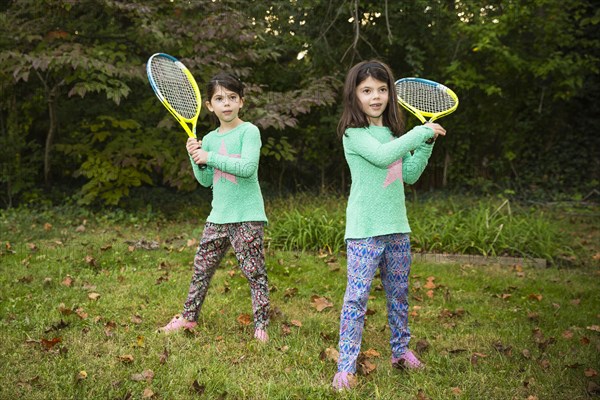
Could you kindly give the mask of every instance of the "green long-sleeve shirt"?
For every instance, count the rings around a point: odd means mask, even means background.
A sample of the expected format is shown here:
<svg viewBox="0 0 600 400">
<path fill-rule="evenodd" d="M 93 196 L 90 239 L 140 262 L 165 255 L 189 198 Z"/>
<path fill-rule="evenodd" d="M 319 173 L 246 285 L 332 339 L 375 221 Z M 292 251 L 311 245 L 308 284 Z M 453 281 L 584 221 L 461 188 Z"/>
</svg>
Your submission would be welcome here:
<svg viewBox="0 0 600 400">
<path fill-rule="evenodd" d="M 348 128 L 343 138 L 344 154 L 350 169 L 352 182 L 346 213 L 346 239 L 356 239 L 396 233 L 410 233 L 410 228 L 406 212 L 403 181 L 411 185 L 416 182 L 424 170 L 434 147 L 424 142 L 434 136 L 433 129 L 423 126 L 416 127 L 399 138 L 395 138 L 387 127 L 370 126 L 366 128 Z"/>
<path fill-rule="evenodd" d="M 208 152 L 207 169 L 201 170 L 190 157 L 195 177 L 202 186 L 208 187 L 212 186 L 213 195 L 212 209 L 207 219 L 208 222 L 220 224 L 253 221 L 262 221 L 267 222 L 262 195 L 258 180 L 258 171 L 261 143 L 260 130 L 254 125 L 248 122 L 244 122 L 228 132 L 221 134 L 215 129 L 202 138 L 202 148 Z"/>
</svg>

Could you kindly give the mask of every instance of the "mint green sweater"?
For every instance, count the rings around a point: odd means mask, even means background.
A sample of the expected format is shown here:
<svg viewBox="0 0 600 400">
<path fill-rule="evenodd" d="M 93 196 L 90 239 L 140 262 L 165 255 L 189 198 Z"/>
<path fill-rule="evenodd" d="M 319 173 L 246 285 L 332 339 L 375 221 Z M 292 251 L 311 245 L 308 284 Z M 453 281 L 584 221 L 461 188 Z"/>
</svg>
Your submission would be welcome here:
<svg viewBox="0 0 600 400">
<path fill-rule="evenodd" d="M 208 152 L 207 169 L 201 170 L 190 157 L 195 177 L 202 186 L 208 187 L 212 186 L 213 195 L 212 209 L 207 219 L 208 222 L 219 224 L 253 221 L 262 221 L 267 222 L 262 195 L 258 180 L 258 171 L 261 143 L 260 130 L 250 122 L 244 122 L 228 132 L 221 134 L 215 129 L 202 138 L 202 148 Z"/>
<path fill-rule="evenodd" d="M 424 126 L 416 127 L 399 138 L 395 138 L 387 127 L 370 126 L 367 128 L 348 128 L 343 138 L 344 154 L 350 169 L 352 182 L 346 213 L 346 239 L 356 239 L 396 233 L 410 233 L 410 228 L 406 212 L 403 182 L 414 184 L 424 170 L 434 147 L 424 142 L 434 136 L 433 130 Z"/>
</svg>

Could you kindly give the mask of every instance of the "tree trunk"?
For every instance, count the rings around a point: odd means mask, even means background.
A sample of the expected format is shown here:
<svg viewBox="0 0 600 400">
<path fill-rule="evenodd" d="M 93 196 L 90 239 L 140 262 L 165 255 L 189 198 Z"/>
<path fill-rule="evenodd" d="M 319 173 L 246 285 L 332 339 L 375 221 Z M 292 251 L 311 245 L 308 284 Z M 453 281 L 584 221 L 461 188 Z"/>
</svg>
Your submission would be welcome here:
<svg viewBox="0 0 600 400">
<path fill-rule="evenodd" d="M 53 92 L 55 91 L 54 88 L 48 96 L 49 125 L 48 132 L 46 138 L 44 156 L 44 183 L 47 188 L 50 183 L 50 173 L 51 169 L 50 166 L 51 150 L 56 130 L 56 98 Z"/>
</svg>

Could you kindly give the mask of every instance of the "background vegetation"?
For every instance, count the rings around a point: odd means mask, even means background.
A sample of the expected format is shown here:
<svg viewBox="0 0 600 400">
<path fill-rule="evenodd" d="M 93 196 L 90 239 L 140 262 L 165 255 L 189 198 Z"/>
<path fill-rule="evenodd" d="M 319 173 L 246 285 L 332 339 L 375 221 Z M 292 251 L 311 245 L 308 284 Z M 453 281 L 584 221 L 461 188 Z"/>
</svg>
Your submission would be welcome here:
<svg viewBox="0 0 600 400">
<path fill-rule="evenodd" d="M 363 59 L 378 58 L 390 64 L 397 77 L 420 76 L 444 82 L 456 91 L 462 103 L 456 113 L 442 121 L 450 134 L 436 146 L 429 168 L 414 190 L 439 189 L 485 193 L 503 192 L 524 199 L 583 199 L 597 196 L 599 177 L 599 83 L 598 78 L 600 10 L 587 0 L 540 0 L 468 1 L 463 0 L 369 1 L 288 0 L 275 2 L 219 0 L 172 1 L 118 0 L 8 0 L 0 4 L 0 200 L 3 207 L 24 203 L 76 201 L 81 204 L 122 205 L 135 187 L 159 187 L 181 192 L 196 189 L 183 149 L 185 137 L 153 95 L 145 76 L 145 61 L 155 52 L 167 52 L 183 60 L 201 84 L 221 68 L 237 73 L 248 86 L 248 108 L 242 116 L 261 127 L 264 145 L 260 176 L 265 192 L 280 194 L 301 190 L 346 192 L 349 180 L 340 144 L 335 137 L 341 82 L 348 67 Z M 206 132 L 214 126 L 203 110 L 198 132 Z"/>
</svg>

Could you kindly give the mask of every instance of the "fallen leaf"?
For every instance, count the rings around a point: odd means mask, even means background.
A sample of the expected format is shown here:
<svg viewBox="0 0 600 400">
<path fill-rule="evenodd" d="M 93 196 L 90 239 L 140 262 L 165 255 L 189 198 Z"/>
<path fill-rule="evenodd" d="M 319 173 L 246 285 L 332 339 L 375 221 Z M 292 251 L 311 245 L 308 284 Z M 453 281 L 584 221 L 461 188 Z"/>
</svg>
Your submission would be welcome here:
<svg viewBox="0 0 600 400">
<path fill-rule="evenodd" d="M 376 369 L 376 365 L 369 360 L 368 359 L 364 359 L 362 360 L 357 362 L 358 366 L 358 372 L 363 375 L 366 376 L 368 375 Z"/>
<path fill-rule="evenodd" d="M 252 317 L 248 314 L 240 314 L 237 318 L 238 323 L 239 323 L 244 326 L 249 326 L 252 321 Z"/>
<path fill-rule="evenodd" d="M 539 314 L 535 312 L 529 312 L 527 316 L 529 320 L 534 321 L 540 320 L 539 319 Z"/>
<path fill-rule="evenodd" d="M 84 225 L 80 225 L 74 230 L 78 233 L 81 233 L 85 231 L 86 229 Z"/>
<path fill-rule="evenodd" d="M 120 361 L 127 363 L 132 362 L 134 359 L 133 355 L 129 354 L 124 354 L 126 355 L 121 355 L 118 357 Z"/>
<path fill-rule="evenodd" d="M 432 298 L 434 297 L 434 293 L 433 290 L 428 290 L 426 293 L 427 297 Z"/>
<path fill-rule="evenodd" d="M 376 358 L 380 357 L 380 353 L 374 349 L 371 348 L 366 351 L 362 353 L 366 358 Z"/>
<path fill-rule="evenodd" d="M 562 333 L 563 338 L 568 339 L 572 339 L 574 335 L 572 331 L 568 330 L 567 330 Z"/>
<path fill-rule="evenodd" d="M 320 358 L 321 360 L 332 361 L 336 363 L 338 362 L 339 354 L 339 352 L 334 348 L 330 347 L 323 350 L 320 354 Z"/>
<path fill-rule="evenodd" d="M 282 335 L 286 336 L 290 334 L 291 334 L 291 330 L 288 324 L 284 323 L 282 323 L 281 328 L 282 331 Z"/>
<path fill-rule="evenodd" d="M 589 395 L 596 395 L 600 394 L 600 386 L 593 381 L 589 381 L 586 389 Z"/>
<path fill-rule="evenodd" d="M 575 299 L 573 300 L 572 300 L 569 302 L 573 305 L 580 305 L 581 299 Z"/>
<path fill-rule="evenodd" d="M 56 337 L 54 338 L 49 340 L 42 338 L 40 341 L 41 344 L 44 350 L 51 350 L 54 346 L 62 341 L 60 337 Z"/>
<path fill-rule="evenodd" d="M 53 225 L 47 222 L 45 224 L 44 222 L 43 228 L 45 231 L 49 231 L 52 230 Z"/>
<path fill-rule="evenodd" d="M 131 375 L 131 380 L 136 381 L 145 381 L 149 383 L 151 382 L 154 377 L 154 373 L 153 371 L 148 369 L 149 370 L 145 370 L 141 373 Z"/>
<path fill-rule="evenodd" d="M 415 349 L 418 354 L 421 354 L 425 352 L 429 347 L 430 346 L 427 340 L 423 339 L 419 339 L 416 344 Z"/>
<path fill-rule="evenodd" d="M 451 387 L 451 392 L 455 395 L 460 395 L 462 394 L 462 390 L 458 387 L 453 387 L 452 389 Z"/>
<path fill-rule="evenodd" d="M 89 255 L 87 255 L 84 259 L 85 263 L 93 267 L 97 267 L 98 265 L 98 264 L 95 258 Z"/>
<path fill-rule="evenodd" d="M 71 287 L 73 283 L 74 280 L 73 279 L 70 275 L 67 275 L 62 282 L 62 285 L 69 287 Z"/>
<path fill-rule="evenodd" d="M 136 341 L 133 346 L 133 347 L 137 347 L 144 348 L 145 346 L 145 341 L 144 336 L 139 335 L 138 337 L 137 335 Z"/>
<path fill-rule="evenodd" d="M 298 293 L 298 289 L 296 288 L 287 288 L 284 292 L 284 297 L 285 299 L 289 299 L 293 297 Z"/>
<path fill-rule="evenodd" d="M 59 312 L 64 315 L 69 315 L 73 313 L 73 310 L 69 308 L 66 307 L 64 303 L 60 303 L 58 307 Z"/>
<path fill-rule="evenodd" d="M 86 371 L 84 370 L 80 370 L 82 371 L 79 371 L 76 377 L 76 380 L 79 381 L 86 379 L 88 375 Z"/>
<path fill-rule="evenodd" d="M 206 388 L 205 385 L 203 385 L 199 384 L 197 380 L 194 380 L 192 387 L 193 391 L 200 395 L 204 394 Z"/>
<path fill-rule="evenodd" d="M 290 323 L 295 326 L 298 327 L 302 327 L 302 322 L 298 320 L 291 320 Z"/>
<path fill-rule="evenodd" d="M 418 389 L 417 396 L 416 395 L 416 400 L 430 400 L 425 394 L 422 389 Z"/>
<path fill-rule="evenodd" d="M 137 314 L 136 314 L 131 317 L 131 322 L 135 324 L 142 324 L 143 321 L 141 317 Z"/>
<path fill-rule="evenodd" d="M 527 299 L 540 301 L 544 298 L 543 297 L 541 294 L 530 294 Z"/>
<path fill-rule="evenodd" d="M 333 304 L 326 298 L 321 296 L 313 295 L 311 298 L 311 303 L 314 308 L 319 312 L 320 312 L 327 308 L 333 307 Z"/>
<path fill-rule="evenodd" d="M 547 359 L 541 359 L 543 360 L 539 361 L 539 365 L 544 369 L 548 369 L 550 366 L 550 361 Z"/>
<path fill-rule="evenodd" d="M 595 370 L 591 368 L 589 368 L 584 371 L 584 375 L 587 377 L 593 377 L 598 375 L 598 372 Z"/>
<path fill-rule="evenodd" d="M 600 326 L 598 325 L 594 325 L 586 327 L 586 329 L 597 332 L 600 332 Z"/>
<path fill-rule="evenodd" d="M 93 292 L 88 294 L 88 298 L 94 301 L 98 300 L 98 297 L 99 299 L 101 295 L 99 293 Z"/>
<path fill-rule="evenodd" d="M 166 364 L 164 363 L 168 360 L 169 354 L 168 350 L 165 348 L 162 354 L 160 355 L 159 360 L 160 364 Z"/>
<path fill-rule="evenodd" d="M 147 388 L 143 390 L 142 397 L 143 398 L 152 398 L 154 396 L 154 392 L 151 389 Z"/>
<path fill-rule="evenodd" d="M 435 283 L 433 282 L 435 279 L 435 277 L 431 276 L 427 278 L 427 283 L 424 285 L 422 286 L 426 289 L 434 289 L 437 287 Z"/>
</svg>

